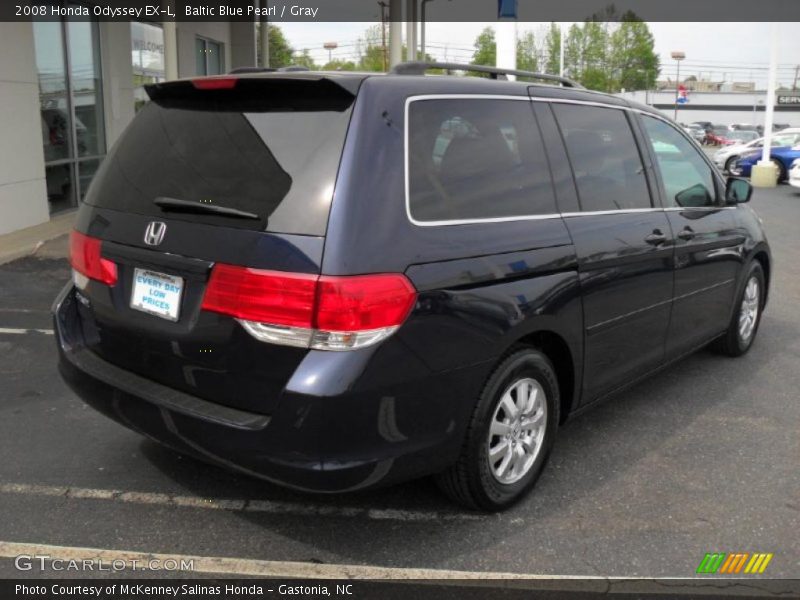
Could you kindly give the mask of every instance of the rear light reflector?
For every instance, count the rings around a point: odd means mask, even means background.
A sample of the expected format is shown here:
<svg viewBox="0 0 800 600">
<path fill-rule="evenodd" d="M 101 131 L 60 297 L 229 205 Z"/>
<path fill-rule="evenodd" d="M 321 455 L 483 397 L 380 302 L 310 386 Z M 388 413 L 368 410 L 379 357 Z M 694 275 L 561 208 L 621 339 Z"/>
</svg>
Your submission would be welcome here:
<svg viewBox="0 0 800 600">
<path fill-rule="evenodd" d="M 101 256 L 101 240 L 83 234 L 74 230 L 70 234 L 70 263 L 75 272 L 87 278 L 98 281 L 110 286 L 116 285 L 117 277 L 117 267 L 115 263 Z M 75 277 L 76 281 L 80 281 L 80 277 Z"/>
<path fill-rule="evenodd" d="M 209 90 L 232 89 L 236 86 L 237 81 L 237 77 L 214 77 L 210 78 L 193 79 L 192 83 L 195 88 L 201 90 Z"/>
<path fill-rule="evenodd" d="M 348 350 L 372 345 L 391 335 L 406 319 L 416 300 L 416 292 L 409 280 L 401 274 L 384 274 L 334 277 L 269 271 L 222 264 L 216 264 L 212 272 L 203 301 L 203 309 L 235 317 L 251 335 L 262 341 L 284 345 L 327 350 Z"/>
</svg>

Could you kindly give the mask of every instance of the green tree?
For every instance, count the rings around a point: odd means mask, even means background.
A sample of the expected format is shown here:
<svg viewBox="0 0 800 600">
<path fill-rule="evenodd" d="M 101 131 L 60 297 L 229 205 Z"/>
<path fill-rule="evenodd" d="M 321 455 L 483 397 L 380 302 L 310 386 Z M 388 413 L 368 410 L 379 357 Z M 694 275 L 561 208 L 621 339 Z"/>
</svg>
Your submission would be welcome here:
<svg viewBox="0 0 800 600">
<path fill-rule="evenodd" d="M 517 69 L 536 72 L 538 69 L 539 60 L 538 53 L 533 32 L 527 31 L 517 39 L 516 57 Z"/>
<path fill-rule="evenodd" d="M 613 76 L 610 87 L 613 92 L 621 89 L 634 90 L 646 89 L 656 79 L 659 69 L 659 59 L 654 50 L 654 39 L 647 24 L 629 12 L 623 15 L 623 20 L 615 31 L 610 35 L 609 59 Z"/>
<path fill-rule="evenodd" d="M 301 53 L 293 57 L 293 65 L 303 66 L 311 70 L 317 70 L 318 67 L 309 53 L 308 49 L 303 49 Z"/>
<path fill-rule="evenodd" d="M 270 24 L 268 28 L 269 44 L 269 66 L 276 68 L 291 65 L 293 61 L 293 49 L 289 44 L 282 31 L 277 25 Z M 261 27 L 258 27 L 257 34 L 258 64 L 261 64 L 260 50 L 261 46 L 260 40 L 261 38 Z"/>
<path fill-rule="evenodd" d="M 485 27 L 475 40 L 473 57 L 471 63 L 477 65 L 496 66 L 496 42 L 494 30 L 490 27 Z"/>
<path fill-rule="evenodd" d="M 551 23 L 545 38 L 546 72 L 552 74 L 558 74 L 560 70 L 560 54 L 561 32 L 559 27 L 555 23 Z"/>
<path fill-rule="evenodd" d="M 362 39 L 360 39 L 357 48 L 360 58 L 358 64 L 359 70 L 380 72 L 384 71 L 384 67 L 386 63 L 386 56 L 384 50 L 382 38 L 381 25 L 375 25 L 366 30 Z"/>
<path fill-rule="evenodd" d="M 322 67 L 322 71 L 352 71 L 356 70 L 356 64 L 351 61 L 344 61 L 340 59 L 333 59 Z"/>
</svg>

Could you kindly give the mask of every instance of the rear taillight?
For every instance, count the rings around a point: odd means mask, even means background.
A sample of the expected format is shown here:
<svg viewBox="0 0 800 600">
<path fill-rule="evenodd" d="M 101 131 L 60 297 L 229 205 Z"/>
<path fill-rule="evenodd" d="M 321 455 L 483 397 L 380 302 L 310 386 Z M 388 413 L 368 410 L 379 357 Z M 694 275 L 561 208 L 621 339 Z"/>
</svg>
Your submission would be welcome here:
<svg viewBox="0 0 800 600">
<path fill-rule="evenodd" d="M 83 234 L 74 230 L 70 234 L 70 262 L 73 270 L 81 276 L 101 282 L 112 287 L 117 281 L 117 267 L 115 263 L 101 256 L 101 240 Z M 76 284 L 80 287 L 86 287 L 81 284 L 80 277 L 75 277 Z"/>
<path fill-rule="evenodd" d="M 260 340 L 279 344 L 327 350 L 347 350 L 372 345 L 388 337 L 404 322 L 416 300 L 416 291 L 406 277 L 400 274 L 383 274 L 335 277 L 298 274 L 261 270 L 222 264 L 217 264 L 212 271 L 203 302 L 203 309 L 229 315 L 235 317 L 251 335 Z"/>
</svg>

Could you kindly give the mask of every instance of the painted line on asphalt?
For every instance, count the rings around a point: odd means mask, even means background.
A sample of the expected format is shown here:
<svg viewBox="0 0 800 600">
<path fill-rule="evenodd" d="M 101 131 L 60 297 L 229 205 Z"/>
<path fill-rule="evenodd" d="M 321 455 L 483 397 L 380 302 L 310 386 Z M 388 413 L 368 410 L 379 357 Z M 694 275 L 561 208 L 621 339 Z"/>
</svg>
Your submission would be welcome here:
<svg viewBox="0 0 800 600">
<path fill-rule="evenodd" d="M 317 517 L 357 517 L 381 521 L 426 522 L 481 521 L 492 517 L 480 514 L 438 511 L 422 511 L 382 508 L 354 507 L 272 500 L 216 498 L 104 489 L 12 483 L 0 483 L 0 493 L 99 500 L 138 504 L 203 509 L 236 511 L 282 515 Z"/>
<path fill-rule="evenodd" d="M 85 560 L 101 561 L 109 566 L 116 561 L 123 561 L 131 567 L 135 560 L 140 569 L 156 560 L 160 565 L 175 564 L 178 570 L 200 573 L 249 577 L 321 579 L 413 580 L 600 580 L 605 587 L 606 578 L 595 576 L 552 575 L 524 574 L 500 572 L 465 571 L 422 568 L 385 567 L 364 565 L 330 564 L 192 555 L 144 552 L 86 547 L 0 541 L 0 558 L 15 558 L 19 556 L 47 556 L 49 560 L 74 561 L 80 565 Z M 180 569 L 190 564 L 194 567 L 190 569 Z"/>
<path fill-rule="evenodd" d="M 0 328 L 0 334 L 11 334 L 18 335 L 30 333 L 34 332 L 49 335 L 53 335 L 54 331 L 51 329 L 39 329 L 33 328 L 29 329 L 17 328 Z"/>
</svg>

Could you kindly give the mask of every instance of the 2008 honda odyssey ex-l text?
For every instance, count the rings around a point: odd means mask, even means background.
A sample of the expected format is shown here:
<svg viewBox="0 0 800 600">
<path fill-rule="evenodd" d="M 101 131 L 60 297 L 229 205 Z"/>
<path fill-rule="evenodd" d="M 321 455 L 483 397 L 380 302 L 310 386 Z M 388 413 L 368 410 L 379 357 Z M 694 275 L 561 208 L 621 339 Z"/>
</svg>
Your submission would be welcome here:
<svg viewBox="0 0 800 600">
<path fill-rule="evenodd" d="M 426 64 L 407 62 L 386 75 L 297 72 L 251 72 L 150 85 L 150 98 L 104 161 L 79 211 L 71 242 L 72 280 L 55 302 L 55 318 L 62 376 L 85 401 L 116 421 L 181 452 L 300 490 L 340 493 L 435 474 L 445 492 L 468 507 L 494 511 L 509 505 L 535 484 L 564 420 L 684 355 L 712 342 L 731 357 L 746 353 L 756 336 L 770 281 L 771 255 L 745 180 L 724 180 L 695 143 L 655 109 L 583 89 L 566 79 L 539 75 L 540 84 L 505 80 L 503 71 L 484 68 L 491 77 L 425 76 Z"/>
</svg>

